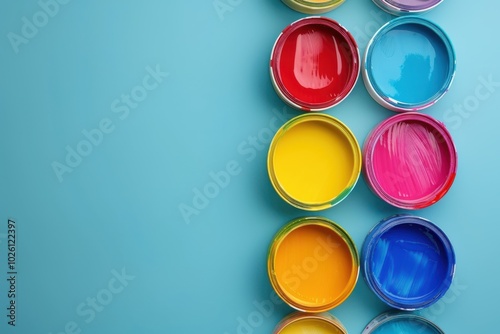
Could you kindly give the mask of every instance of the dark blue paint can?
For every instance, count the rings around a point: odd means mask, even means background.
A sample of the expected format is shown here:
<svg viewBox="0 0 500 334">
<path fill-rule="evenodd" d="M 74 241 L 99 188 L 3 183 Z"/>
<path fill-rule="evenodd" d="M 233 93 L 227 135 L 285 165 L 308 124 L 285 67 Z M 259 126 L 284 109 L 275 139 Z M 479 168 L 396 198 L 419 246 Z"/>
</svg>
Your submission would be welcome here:
<svg viewBox="0 0 500 334">
<path fill-rule="evenodd" d="M 441 298 L 449 288 L 454 277 L 456 260 L 455 255 L 451 242 L 443 231 L 429 220 L 420 217 L 408 215 L 396 215 L 383 220 L 370 231 L 365 240 L 362 249 L 362 274 L 370 289 L 384 302 L 391 307 L 408 311 L 420 309 L 430 306 Z"/>
</svg>

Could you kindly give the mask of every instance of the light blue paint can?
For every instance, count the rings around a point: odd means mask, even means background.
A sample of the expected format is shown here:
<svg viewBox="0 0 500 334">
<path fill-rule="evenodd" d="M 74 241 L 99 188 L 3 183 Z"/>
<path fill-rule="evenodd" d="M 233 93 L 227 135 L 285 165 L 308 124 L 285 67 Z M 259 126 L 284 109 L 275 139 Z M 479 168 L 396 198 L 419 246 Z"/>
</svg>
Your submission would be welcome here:
<svg viewBox="0 0 500 334">
<path fill-rule="evenodd" d="M 433 22 L 416 16 L 407 16 L 394 19 L 388 22 L 377 31 L 368 44 L 364 57 L 362 74 L 365 85 L 372 98 L 385 108 L 398 112 L 422 110 L 429 107 L 435 103 L 447 92 L 451 85 L 455 74 L 456 66 L 456 57 L 451 41 L 443 30 Z"/>
<path fill-rule="evenodd" d="M 444 331 L 435 324 L 423 317 L 412 313 L 394 312 L 386 312 L 373 319 L 365 328 L 361 334 L 411 334 L 415 333 L 424 334 L 444 334 Z"/>
<path fill-rule="evenodd" d="M 420 217 L 406 215 L 397 215 L 384 219 L 371 230 L 364 241 L 361 254 L 362 264 L 362 274 L 368 286 L 383 302 L 392 307 L 402 310 L 409 311 L 425 308 L 435 303 L 444 295 L 451 285 L 455 272 L 455 254 L 451 242 L 442 230 L 430 221 Z"/>
</svg>

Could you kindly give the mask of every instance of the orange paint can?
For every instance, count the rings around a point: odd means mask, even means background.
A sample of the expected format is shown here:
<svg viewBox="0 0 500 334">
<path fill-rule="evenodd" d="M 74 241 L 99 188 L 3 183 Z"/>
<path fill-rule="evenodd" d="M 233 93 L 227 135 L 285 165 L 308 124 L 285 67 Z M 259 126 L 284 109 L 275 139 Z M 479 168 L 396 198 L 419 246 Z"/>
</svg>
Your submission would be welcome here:
<svg viewBox="0 0 500 334">
<path fill-rule="evenodd" d="M 293 220 L 283 227 L 276 235 L 270 246 L 268 256 L 268 273 L 271 284 L 278 295 L 289 305 L 299 311 L 317 313 L 329 310 L 341 304 L 352 292 L 357 282 L 359 274 L 359 256 L 354 242 L 343 228 L 334 222 L 322 217 L 307 217 Z"/>
</svg>

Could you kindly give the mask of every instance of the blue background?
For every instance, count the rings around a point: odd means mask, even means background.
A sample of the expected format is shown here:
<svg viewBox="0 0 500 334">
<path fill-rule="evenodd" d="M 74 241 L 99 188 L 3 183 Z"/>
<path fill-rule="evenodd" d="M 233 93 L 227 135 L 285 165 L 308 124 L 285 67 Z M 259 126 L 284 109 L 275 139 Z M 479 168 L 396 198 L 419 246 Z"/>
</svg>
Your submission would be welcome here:
<svg viewBox="0 0 500 334">
<path fill-rule="evenodd" d="M 213 1 L 72 1 L 61 6 L 52 18 L 36 17 L 43 26 L 15 50 L 8 37 L 22 34 L 23 16 L 32 22 L 41 7 L 32 1 L 2 1 L 0 15 L 0 331 L 4 333 L 65 333 L 117 333 L 269 333 L 292 308 L 275 302 L 266 269 L 266 255 L 271 238 L 287 221 L 312 214 L 293 208 L 280 199 L 268 181 L 265 159 L 275 116 L 279 115 L 278 125 L 299 113 L 286 107 L 271 87 L 268 71 L 269 55 L 276 37 L 286 25 L 306 15 L 291 10 L 278 0 L 220 0 L 226 11 L 216 11 Z M 449 333 L 492 332 L 498 319 L 498 235 L 500 229 L 497 217 L 499 178 L 498 136 L 500 89 L 497 2 L 486 0 L 473 4 L 447 0 L 424 16 L 439 24 L 453 40 L 458 60 L 457 73 L 449 94 L 425 112 L 445 122 L 454 138 L 459 155 L 459 171 L 451 191 L 438 204 L 415 213 L 433 221 L 447 233 L 455 248 L 457 259 L 456 282 L 443 300 L 421 313 Z M 382 218 L 404 211 L 391 207 L 373 195 L 361 178 L 351 195 L 338 206 L 318 213 L 344 226 L 360 248 L 366 233 Z M 338 106 L 326 112 L 346 122 L 361 143 L 375 125 L 393 114 L 371 100 L 360 77 L 351 95 Z M 342 23 L 357 39 L 361 53 L 376 29 L 391 18 L 368 0 L 349 1 L 325 15 Z M 331 311 L 353 333 L 359 333 L 370 320 L 388 308 L 370 292 L 361 277 L 354 292 L 343 304 Z M 17 327 L 7 326 L 7 259 L 6 238 L 8 217 L 17 222 Z M 74 149 L 86 138 L 81 131 L 96 129 L 103 120 L 112 128 L 82 161 L 59 180 L 53 168 L 54 161 L 64 165 L 68 146 Z M 212 181 L 211 174 L 226 169 L 227 164 L 237 164 L 235 175 L 186 219 L 179 209 L 192 204 L 196 193 Z M 148 70 L 157 68 L 169 74 L 126 116 L 121 94 L 138 93 Z M 108 303 L 91 317 L 85 302 L 97 296 Z M 120 284 L 113 277 L 124 271 L 128 278 L 118 293 L 110 293 L 110 282 L 116 292 Z M 256 304 L 268 306 L 264 313 Z"/>
</svg>

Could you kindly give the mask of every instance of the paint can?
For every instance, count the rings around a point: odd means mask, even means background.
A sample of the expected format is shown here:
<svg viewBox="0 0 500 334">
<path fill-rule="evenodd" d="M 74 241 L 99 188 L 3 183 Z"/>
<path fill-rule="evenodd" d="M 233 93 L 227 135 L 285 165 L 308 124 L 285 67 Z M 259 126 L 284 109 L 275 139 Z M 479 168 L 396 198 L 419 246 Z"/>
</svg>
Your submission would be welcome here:
<svg viewBox="0 0 500 334">
<path fill-rule="evenodd" d="M 363 149 L 363 172 L 366 182 L 374 193 L 386 202 L 399 208 L 412 210 L 425 208 L 439 201 L 450 189 L 454 181 L 457 169 L 457 152 L 451 136 L 444 124 L 425 114 L 414 112 L 408 112 L 395 115 L 378 124 L 367 137 Z"/>
<path fill-rule="evenodd" d="M 346 125 L 337 119 L 329 115 L 321 113 L 306 113 L 295 117 L 288 121 L 277 131 L 270 145 L 267 162 L 269 176 L 272 184 L 277 193 L 288 203 L 300 209 L 312 211 L 327 209 L 339 203 L 348 196 L 357 182 L 361 169 L 362 161 L 360 147 L 354 135 Z"/>
<path fill-rule="evenodd" d="M 282 2 L 292 9 L 302 13 L 309 14 L 319 14 L 327 12 L 332 10 L 341 5 L 346 0 L 282 0 Z"/>
<path fill-rule="evenodd" d="M 422 309 L 435 303 L 444 295 L 451 285 L 455 272 L 455 254 L 451 242 L 443 231 L 429 220 L 420 217 L 403 214 L 390 217 L 383 220 L 374 227 L 365 238 L 362 248 L 361 256 L 363 277 L 369 287 L 377 297 L 391 307 L 407 311 Z"/>
<path fill-rule="evenodd" d="M 272 49 L 270 63 L 270 74 L 273 87 L 280 98 L 292 107 L 306 111 L 323 111 L 338 104 L 348 96 L 354 87 L 360 72 L 360 57 L 357 45 L 351 34 L 337 22 L 329 18 L 315 16 L 304 18 L 294 22 L 284 29 L 277 39 Z"/>
<path fill-rule="evenodd" d="M 442 2 L 443 0 L 385 0 L 373 0 L 374 3 L 380 8 L 390 14 L 396 15 L 398 16 L 412 14 L 420 14 L 428 11 L 434 8 Z"/>
<path fill-rule="evenodd" d="M 362 73 L 365 86 L 372 98 L 383 107 L 397 112 L 416 111 L 430 107 L 440 99 L 449 89 L 455 76 L 456 62 L 455 53 L 451 41 L 443 30 L 436 24 L 423 18 L 414 16 L 406 16 L 393 19 L 381 27 L 368 43 L 364 56 Z"/>
<path fill-rule="evenodd" d="M 287 316 L 278 324 L 272 334 L 301 334 L 306 333 L 329 334 L 346 334 L 348 333 L 344 326 L 337 318 L 330 314 L 325 312 L 323 313 L 310 314 L 306 313 L 296 312 Z"/>
<path fill-rule="evenodd" d="M 306 217 L 293 220 L 280 229 L 275 236 L 270 246 L 268 254 L 268 274 L 271 284 L 279 297 L 289 305 L 298 311 L 314 313 L 325 312 L 341 304 L 352 292 L 356 284 L 359 273 L 359 257 L 354 241 L 342 227 L 330 220 L 320 217 Z"/>
<path fill-rule="evenodd" d="M 444 334 L 444 331 L 431 321 L 421 316 L 411 313 L 390 311 L 381 314 L 373 319 L 365 328 L 361 334 L 393 334 L 408 333 L 431 334 Z"/>
</svg>

